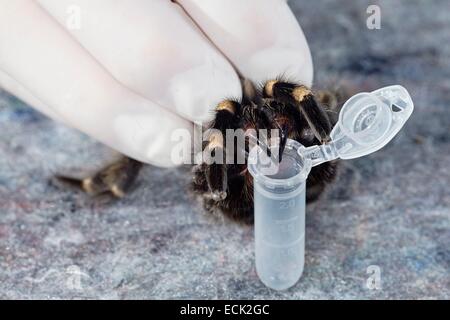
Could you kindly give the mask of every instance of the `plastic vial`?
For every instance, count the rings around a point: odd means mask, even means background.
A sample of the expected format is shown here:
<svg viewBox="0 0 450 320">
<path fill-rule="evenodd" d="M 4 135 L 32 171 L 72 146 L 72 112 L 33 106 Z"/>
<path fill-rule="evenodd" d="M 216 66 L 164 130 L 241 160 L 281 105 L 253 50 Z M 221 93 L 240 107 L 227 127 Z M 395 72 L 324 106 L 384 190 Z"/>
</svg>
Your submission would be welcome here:
<svg viewBox="0 0 450 320">
<path fill-rule="evenodd" d="M 302 146 L 296 141 L 288 140 L 283 157 L 274 174 L 266 175 L 264 163 L 261 158 L 270 158 L 261 149 L 255 148 L 252 157 L 254 161 L 249 162 L 249 169 L 254 178 L 255 228 L 255 253 L 257 274 L 263 283 L 270 288 L 277 290 L 288 289 L 297 283 L 303 273 L 305 248 L 305 196 L 306 180 L 311 168 L 311 163 L 296 151 Z"/>
<path fill-rule="evenodd" d="M 336 159 L 355 159 L 372 153 L 380 149 L 392 140 L 410 117 L 414 109 L 413 101 L 405 88 L 397 85 L 377 90 L 371 93 L 360 93 L 348 100 L 340 112 L 339 120 L 330 135 L 331 141 L 325 144 L 306 147 L 292 140 L 288 140 L 281 163 L 270 158 L 278 152 L 268 152 L 257 145 L 250 151 L 248 168 L 254 179 L 255 235 L 255 249 L 257 274 L 265 285 L 276 290 L 283 290 L 295 285 L 302 275 L 304 264 L 305 238 L 305 194 L 306 180 L 312 167 Z"/>
</svg>

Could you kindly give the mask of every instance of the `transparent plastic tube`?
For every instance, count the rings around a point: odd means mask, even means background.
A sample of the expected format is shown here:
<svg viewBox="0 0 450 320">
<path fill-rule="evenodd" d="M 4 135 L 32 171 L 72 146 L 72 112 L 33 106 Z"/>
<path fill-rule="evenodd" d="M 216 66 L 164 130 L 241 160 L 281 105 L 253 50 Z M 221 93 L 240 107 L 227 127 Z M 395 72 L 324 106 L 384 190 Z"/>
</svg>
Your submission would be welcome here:
<svg viewBox="0 0 450 320">
<path fill-rule="evenodd" d="M 330 135 L 331 141 L 325 144 L 306 147 L 295 141 L 288 140 L 281 162 L 271 157 L 278 154 L 277 143 L 269 143 L 271 151 L 257 146 L 252 149 L 249 156 L 248 168 L 254 179 L 255 233 L 255 251 L 257 272 L 264 285 L 277 290 L 284 290 L 294 285 L 301 277 L 304 266 L 305 234 L 305 194 L 306 180 L 312 167 L 337 159 L 354 159 L 370 154 L 382 148 L 394 138 L 412 114 L 414 107 L 411 97 L 405 88 L 397 85 L 380 89 L 370 93 L 360 93 L 348 100 L 340 112 L 339 120 Z"/>
<path fill-rule="evenodd" d="M 309 173 L 311 166 L 310 162 L 297 152 L 301 145 L 289 139 L 282 160 L 274 174 L 269 175 L 265 174 L 266 167 L 261 158 L 265 154 L 260 150 L 260 154 L 253 154 L 254 163 L 249 164 L 249 169 L 254 178 L 255 216 L 255 253 L 257 273 L 262 282 L 270 288 L 277 290 L 287 289 L 296 284 L 302 275 L 304 267 L 305 241 L 305 195 L 306 179 Z M 256 148 L 254 152 L 259 152 Z"/>
</svg>

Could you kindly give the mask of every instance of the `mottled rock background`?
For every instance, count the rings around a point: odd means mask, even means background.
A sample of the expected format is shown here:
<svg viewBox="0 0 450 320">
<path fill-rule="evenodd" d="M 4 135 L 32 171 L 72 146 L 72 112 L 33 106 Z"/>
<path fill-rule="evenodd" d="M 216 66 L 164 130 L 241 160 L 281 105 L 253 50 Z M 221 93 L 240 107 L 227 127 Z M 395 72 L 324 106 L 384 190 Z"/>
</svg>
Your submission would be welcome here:
<svg viewBox="0 0 450 320">
<path fill-rule="evenodd" d="M 346 85 L 361 91 L 399 83 L 409 89 L 416 104 L 415 113 L 406 127 L 394 141 L 381 151 L 363 159 L 345 162 L 339 179 L 320 202 L 308 207 L 307 223 L 306 268 L 302 280 L 290 290 L 283 292 L 270 291 L 259 282 L 255 272 L 252 228 L 210 220 L 204 215 L 201 206 L 186 193 L 190 177 L 188 168 L 165 170 L 147 167 L 139 180 L 139 187 L 125 200 L 111 204 L 90 200 L 83 195 L 60 187 L 49 180 L 54 173 L 88 166 L 94 168 L 111 155 L 109 151 L 81 134 L 47 119 L 3 91 L 0 95 L 0 298 L 114 298 L 127 299 L 192 298 L 293 299 L 450 298 L 450 66 L 450 21 L 448 1 L 292 1 L 291 5 L 301 22 L 311 46 L 316 66 L 316 82 L 318 86 Z M 382 30 L 367 30 L 366 25 L 366 9 L 369 4 L 380 4 L 382 17 Z M 371 264 L 381 268 L 381 290 L 369 290 L 366 285 L 367 269 Z M 76 273 L 82 273 L 78 284 Z"/>
</svg>

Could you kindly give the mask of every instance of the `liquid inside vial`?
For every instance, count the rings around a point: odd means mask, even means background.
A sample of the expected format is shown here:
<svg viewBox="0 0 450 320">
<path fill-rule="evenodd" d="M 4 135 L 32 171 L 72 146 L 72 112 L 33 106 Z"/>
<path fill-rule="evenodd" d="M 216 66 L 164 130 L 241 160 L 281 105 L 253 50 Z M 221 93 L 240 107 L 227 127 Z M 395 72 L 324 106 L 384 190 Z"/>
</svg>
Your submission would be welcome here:
<svg viewBox="0 0 450 320">
<path fill-rule="evenodd" d="M 272 175 L 267 176 L 273 179 L 288 179 L 300 173 L 302 169 L 302 167 L 293 157 L 289 155 L 285 155 L 283 158 L 281 163 L 279 164 L 277 172 L 273 175 Z"/>
</svg>

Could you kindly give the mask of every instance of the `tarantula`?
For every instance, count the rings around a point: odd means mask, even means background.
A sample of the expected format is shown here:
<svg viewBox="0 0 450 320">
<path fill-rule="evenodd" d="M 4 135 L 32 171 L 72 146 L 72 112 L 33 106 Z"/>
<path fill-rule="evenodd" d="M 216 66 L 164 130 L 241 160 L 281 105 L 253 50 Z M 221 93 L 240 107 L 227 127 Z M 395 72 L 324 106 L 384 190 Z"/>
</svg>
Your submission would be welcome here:
<svg viewBox="0 0 450 320">
<path fill-rule="evenodd" d="M 227 129 L 275 129 L 280 131 L 280 157 L 287 138 L 295 140 L 306 146 L 323 143 L 329 141 L 329 135 L 336 120 L 338 104 L 338 94 L 324 91 L 318 93 L 317 98 L 310 89 L 303 85 L 297 84 L 281 78 L 267 82 L 258 89 L 248 80 L 242 80 L 244 96 L 243 101 L 227 100 L 217 105 L 215 118 L 208 127 L 220 130 L 224 136 Z M 192 188 L 194 192 L 203 198 L 205 209 L 212 213 L 221 212 L 227 217 L 238 222 L 253 223 L 253 180 L 247 169 L 246 163 L 242 164 L 210 164 L 202 163 L 194 166 Z M 122 156 L 120 160 L 106 167 L 91 177 L 80 180 L 61 178 L 67 181 L 78 184 L 88 194 L 94 195 L 109 193 L 118 198 L 124 197 L 127 191 L 134 182 L 143 164 L 135 160 Z M 336 174 L 337 162 L 329 162 L 313 168 L 307 181 L 307 202 L 315 201 L 324 190 L 325 186 L 333 180 Z M 202 148 L 213 154 L 220 149 L 225 150 L 227 145 L 212 134 Z"/>
</svg>

